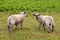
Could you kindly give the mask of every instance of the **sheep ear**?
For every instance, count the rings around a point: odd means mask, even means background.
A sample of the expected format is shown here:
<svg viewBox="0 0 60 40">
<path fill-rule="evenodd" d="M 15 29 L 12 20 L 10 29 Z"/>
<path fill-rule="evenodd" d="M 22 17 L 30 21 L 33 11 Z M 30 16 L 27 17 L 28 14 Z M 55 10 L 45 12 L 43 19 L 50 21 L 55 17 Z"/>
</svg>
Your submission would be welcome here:
<svg viewBox="0 0 60 40">
<path fill-rule="evenodd" d="M 32 15 L 35 16 L 35 14 Z"/>
<path fill-rule="evenodd" d="M 39 15 L 41 15 L 40 13 Z"/>
<path fill-rule="evenodd" d="M 26 13 L 24 10 L 24 15 Z"/>
</svg>

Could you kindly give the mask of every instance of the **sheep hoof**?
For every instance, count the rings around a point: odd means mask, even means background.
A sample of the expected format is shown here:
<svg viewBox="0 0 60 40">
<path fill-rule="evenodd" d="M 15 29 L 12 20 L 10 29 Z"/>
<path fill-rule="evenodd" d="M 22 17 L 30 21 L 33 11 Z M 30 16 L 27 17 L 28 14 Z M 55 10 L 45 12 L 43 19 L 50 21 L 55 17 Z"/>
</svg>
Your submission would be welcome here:
<svg viewBox="0 0 60 40">
<path fill-rule="evenodd" d="M 23 29 L 22 27 L 21 29 Z"/>
<path fill-rule="evenodd" d="M 46 30 L 45 28 L 44 30 Z"/>
<path fill-rule="evenodd" d="M 11 32 L 11 30 L 7 30 L 10 32 Z"/>
<path fill-rule="evenodd" d="M 50 31 L 47 32 L 50 33 Z"/>
<path fill-rule="evenodd" d="M 14 29 L 17 30 L 17 28 Z"/>
<path fill-rule="evenodd" d="M 40 30 L 39 28 L 38 30 Z"/>
<path fill-rule="evenodd" d="M 11 29 L 8 29 L 9 32 L 11 32 Z"/>
<path fill-rule="evenodd" d="M 54 32 L 54 30 L 51 31 Z"/>
</svg>

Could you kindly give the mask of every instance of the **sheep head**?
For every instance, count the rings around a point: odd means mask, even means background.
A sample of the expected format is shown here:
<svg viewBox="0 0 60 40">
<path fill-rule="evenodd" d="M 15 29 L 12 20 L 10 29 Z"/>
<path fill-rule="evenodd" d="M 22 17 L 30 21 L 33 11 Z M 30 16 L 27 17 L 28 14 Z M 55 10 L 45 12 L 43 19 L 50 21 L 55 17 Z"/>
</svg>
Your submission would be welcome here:
<svg viewBox="0 0 60 40">
<path fill-rule="evenodd" d="M 26 18 L 26 15 L 27 17 L 26 12 L 21 12 L 21 14 L 23 14 Z"/>
<path fill-rule="evenodd" d="M 42 15 L 40 14 L 33 14 L 33 16 L 35 16 L 38 21 L 38 16 Z"/>
<path fill-rule="evenodd" d="M 40 16 L 42 14 L 33 14 L 33 16 Z"/>
</svg>

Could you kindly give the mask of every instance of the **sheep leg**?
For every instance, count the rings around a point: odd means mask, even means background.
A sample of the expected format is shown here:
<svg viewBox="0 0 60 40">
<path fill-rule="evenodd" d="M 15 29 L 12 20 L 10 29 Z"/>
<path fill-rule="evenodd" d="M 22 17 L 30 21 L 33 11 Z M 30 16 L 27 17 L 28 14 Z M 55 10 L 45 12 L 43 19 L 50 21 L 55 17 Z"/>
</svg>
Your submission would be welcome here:
<svg viewBox="0 0 60 40">
<path fill-rule="evenodd" d="M 17 25 L 19 24 L 16 24 L 15 30 L 17 30 Z"/>
<path fill-rule="evenodd" d="M 22 28 L 22 22 L 21 24 L 21 30 Z"/>
<path fill-rule="evenodd" d="M 10 26 L 8 26 L 8 32 L 10 30 Z"/>
<path fill-rule="evenodd" d="M 39 31 L 40 29 L 41 23 L 40 25 L 39 23 Z"/>
<path fill-rule="evenodd" d="M 17 27 L 18 23 L 16 21 L 15 26 L 16 24 L 15 30 L 17 30 Z"/>
<path fill-rule="evenodd" d="M 47 21 L 46 20 L 46 25 L 48 28 L 48 33 L 50 33 L 50 27 L 51 27 L 49 22 Z"/>
<path fill-rule="evenodd" d="M 45 29 L 46 31 L 45 27 L 45 24 L 43 24 L 44 31 Z"/>
<path fill-rule="evenodd" d="M 48 28 L 48 33 L 50 33 L 50 25 Z"/>
<path fill-rule="evenodd" d="M 54 26 L 52 24 L 52 33 L 54 30 Z"/>
<path fill-rule="evenodd" d="M 8 26 L 8 31 L 11 32 L 11 26 Z"/>
</svg>

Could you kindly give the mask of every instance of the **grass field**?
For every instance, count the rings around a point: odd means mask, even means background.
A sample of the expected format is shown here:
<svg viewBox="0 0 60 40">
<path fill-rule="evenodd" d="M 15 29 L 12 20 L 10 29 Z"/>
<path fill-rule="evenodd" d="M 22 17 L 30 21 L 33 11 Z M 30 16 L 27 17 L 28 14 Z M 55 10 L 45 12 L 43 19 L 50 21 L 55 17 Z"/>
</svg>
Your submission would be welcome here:
<svg viewBox="0 0 60 40">
<path fill-rule="evenodd" d="M 60 0 L 0 0 L 0 40 L 60 40 L 60 17 L 59 19 L 60 15 Z M 50 33 L 47 33 L 47 29 L 45 32 L 41 26 L 41 30 L 38 30 L 38 25 L 39 25 L 36 20 L 32 14 L 36 12 L 38 12 L 44 15 L 49 15 L 53 17 L 54 18 L 55 26 L 55 31 Z M 20 28 L 20 24 L 19 23 L 18 28 L 19 29 L 15 30 L 14 31 L 15 26 L 11 28 L 14 30 L 11 32 L 8 32 L 7 27 L 7 19 L 10 15 L 14 14 L 18 14 L 17 13 L 22 11 L 26 11 L 28 15 L 28 17 L 26 17 L 24 22 L 23 25 L 23 29 Z"/>
<path fill-rule="evenodd" d="M 23 24 L 23 29 L 20 29 L 20 24 L 18 25 L 18 29 L 14 31 L 15 26 L 13 27 L 13 31 L 12 32 L 8 32 L 7 27 L 7 20 L 8 16 L 12 15 L 9 13 L 8 14 L 3 12 L 0 12 L 0 40 L 60 40 L 60 20 L 59 16 L 60 18 L 60 13 L 57 14 L 57 12 L 46 13 L 42 13 L 40 14 L 53 16 L 55 23 L 55 31 L 50 33 L 47 33 L 47 29 L 45 32 L 41 26 L 41 30 L 38 30 L 38 24 L 34 17 L 30 14 L 29 13 L 27 18 L 26 16 L 24 23 Z"/>
<path fill-rule="evenodd" d="M 18 1 L 14 0 L 0 0 L 0 11 L 4 11 L 15 12 L 24 11 L 22 10 L 29 12 L 37 11 L 40 12 L 48 12 L 55 11 L 59 12 L 60 10 L 60 0 L 16 0 Z"/>
</svg>

